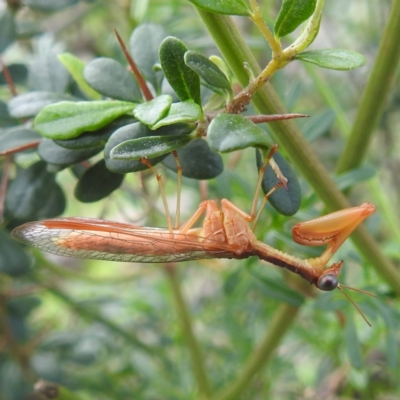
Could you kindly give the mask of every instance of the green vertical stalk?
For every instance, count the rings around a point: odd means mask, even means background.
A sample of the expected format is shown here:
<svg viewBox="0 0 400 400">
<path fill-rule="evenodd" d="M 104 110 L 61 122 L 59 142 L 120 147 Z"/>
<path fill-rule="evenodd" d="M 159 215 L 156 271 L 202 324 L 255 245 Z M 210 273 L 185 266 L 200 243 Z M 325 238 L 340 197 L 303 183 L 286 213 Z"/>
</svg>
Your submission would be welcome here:
<svg viewBox="0 0 400 400">
<path fill-rule="evenodd" d="M 391 88 L 398 69 L 400 58 L 400 0 L 393 0 L 389 18 L 385 28 L 376 58 L 376 61 L 362 96 L 354 124 L 351 133 L 344 150 L 338 162 L 337 169 L 339 174 L 360 166 L 365 157 L 370 145 L 374 131 L 384 109 Z"/>
<path fill-rule="evenodd" d="M 244 366 L 240 374 L 231 385 L 216 395 L 213 399 L 218 400 L 235 400 L 239 398 L 241 394 L 251 383 L 252 379 L 257 372 L 270 361 L 271 356 L 283 338 L 285 334 L 289 329 L 297 316 L 300 309 L 286 304 L 281 304 L 275 313 L 273 319 L 269 325 L 265 335 Z"/>
<path fill-rule="evenodd" d="M 211 386 L 208 379 L 201 349 L 197 340 L 194 334 L 190 314 L 188 310 L 180 288 L 179 279 L 176 272 L 176 267 L 168 265 L 164 268 L 170 284 L 171 290 L 176 306 L 177 313 L 181 323 L 184 337 L 188 347 L 194 373 L 202 399 L 207 399 L 211 397 Z"/>
</svg>

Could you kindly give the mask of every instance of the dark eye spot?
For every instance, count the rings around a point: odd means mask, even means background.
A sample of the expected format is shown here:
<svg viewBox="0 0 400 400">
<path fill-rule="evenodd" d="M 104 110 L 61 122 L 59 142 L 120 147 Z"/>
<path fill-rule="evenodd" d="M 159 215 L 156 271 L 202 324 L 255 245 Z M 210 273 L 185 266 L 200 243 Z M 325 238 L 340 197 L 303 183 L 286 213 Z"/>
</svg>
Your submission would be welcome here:
<svg viewBox="0 0 400 400">
<path fill-rule="evenodd" d="M 331 291 L 335 289 L 338 285 L 338 281 L 336 276 L 332 274 L 321 275 L 317 282 L 317 286 L 320 290 L 325 291 Z"/>
</svg>

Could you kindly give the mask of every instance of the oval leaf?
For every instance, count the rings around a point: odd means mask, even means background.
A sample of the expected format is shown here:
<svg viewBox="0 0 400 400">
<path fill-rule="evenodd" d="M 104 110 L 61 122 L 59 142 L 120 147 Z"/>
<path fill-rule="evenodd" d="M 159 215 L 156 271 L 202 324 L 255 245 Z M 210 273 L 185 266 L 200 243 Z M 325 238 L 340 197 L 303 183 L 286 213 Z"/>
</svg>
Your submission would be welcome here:
<svg viewBox="0 0 400 400">
<path fill-rule="evenodd" d="M 177 124 L 182 123 L 193 123 L 200 119 L 202 115 L 202 111 L 199 105 L 198 105 L 192 101 L 188 101 L 184 102 L 180 102 L 171 104 L 171 106 L 166 117 L 160 120 L 150 128 L 153 129 L 157 129 L 164 126 Z"/>
<path fill-rule="evenodd" d="M 134 103 L 115 101 L 94 101 L 90 102 L 62 102 L 45 107 L 36 117 L 34 123 L 35 128 L 42 136 L 53 139 L 67 139 L 74 138 L 86 131 L 94 131 L 106 125 L 120 116 L 131 112 L 135 106 Z"/>
<path fill-rule="evenodd" d="M 356 52 L 348 50 L 340 49 L 326 49 L 322 50 L 319 50 L 302 52 L 295 56 L 295 59 L 310 63 L 315 64 L 321 67 L 336 70 L 349 70 L 357 68 L 362 66 L 365 64 L 366 60 L 364 56 Z"/>
<path fill-rule="evenodd" d="M 104 58 L 98 58 L 92 61 L 84 68 L 83 73 L 84 78 L 89 85 L 98 92 L 107 97 L 120 100 L 137 102 L 142 100 L 142 94 L 136 81 L 132 74 L 118 62 L 110 58 Z"/>
<path fill-rule="evenodd" d="M 199 75 L 205 82 L 214 87 L 226 90 L 231 92 L 231 86 L 226 76 L 218 67 L 215 63 L 211 61 L 200 53 L 195 51 L 186 51 L 184 58 L 185 64 Z"/>
<path fill-rule="evenodd" d="M 284 176 L 288 179 L 287 186 L 287 191 L 284 187 L 279 188 L 268 198 L 268 202 L 280 213 L 287 216 L 294 215 L 299 209 L 301 201 L 301 191 L 298 179 L 291 167 L 285 159 L 280 153 L 275 153 L 273 157 Z M 262 189 L 265 194 L 275 186 L 280 181 L 271 167 L 267 166 L 262 182 Z M 257 151 L 256 158 L 258 170 L 263 162 L 260 151 Z"/>
<path fill-rule="evenodd" d="M 70 84 L 71 80 L 70 74 L 58 59 L 58 54 L 61 53 L 62 46 L 53 42 L 53 37 L 49 35 L 43 35 L 38 39 L 38 43 L 37 45 L 41 50 L 30 64 L 29 73 L 29 86 L 31 90 L 40 91 L 45 91 L 57 93 L 64 93 Z"/>
<path fill-rule="evenodd" d="M 109 139 L 104 150 L 104 156 L 107 168 L 111 171 L 121 174 L 132 172 L 136 172 L 144 170 L 148 168 L 146 165 L 137 160 L 115 160 L 110 157 L 111 150 L 118 145 L 129 140 L 150 136 L 153 132 L 143 124 L 137 122 L 126 126 L 125 126 L 115 131 Z M 151 158 L 149 160 L 153 166 L 165 158 L 167 154 L 162 155 L 161 157 Z"/>
<path fill-rule="evenodd" d="M 9 112 L 7 105 L 4 101 L 0 100 L 0 127 L 4 128 L 19 125 L 20 121 L 14 118 L 12 118 Z"/>
<path fill-rule="evenodd" d="M 200 80 L 198 75 L 184 63 L 184 56 L 187 50 L 187 48 L 183 42 L 174 37 L 167 37 L 161 44 L 159 52 L 161 65 L 166 78 L 178 96 L 181 101 L 192 100 L 201 106 L 200 91 Z"/>
<path fill-rule="evenodd" d="M 12 44 L 16 38 L 16 28 L 14 16 L 10 8 L 6 7 L 0 12 L 0 54 L 2 54 L 10 44 Z"/>
<path fill-rule="evenodd" d="M 273 143 L 268 134 L 262 129 L 256 125 L 250 120 L 238 115 L 228 114 L 221 114 L 214 118 L 208 127 L 207 138 L 210 146 L 214 151 L 223 152 L 230 152 L 250 147 L 257 147 L 265 149 L 269 149 Z"/>
<path fill-rule="evenodd" d="M 169 95 L 161 95 L 150 101 L 140 104 L 134 109 L 133 114 L 137 119 L 145 125 L 150 126 L 154 125 L 158 121 L 167 115 L 169 109 L 172 103 L 172 97 Z"/>
<path fill-rule="evenodd" d="M 16 178 L 10 184 L 6 198 L 6 212 L 8 220 L 16 220 L 20 223 L 38 219 L 49 218 L 55 217 L 63 212 L 65 207 L 65 198 L 60 188 L 55 180 L 55 175 L 48 172 L 46 163 L 41 161 L 32 165 L 26 169 L 19 169 Z"/>
<path fill-rule="evenodd" d="M 247 16 L 251 16 L 251 10 L 247 2 L 243 0 L 188 0 L 193 4 L 198 7 L 207 11 L 219 14 L 232 15 Z"/>
<path fill-rule="evenodd" d="M 112 172 L 106 168 L 105 160 L 101 160 L 88 169 L 79 180 L 74 190 L 75 197 L 80 201 L 85 203 L 98 201 L 108 196 L 115 190 L 119 188 L 124 178 L 124 175 Z"/>
<path fill-rule="evenodd" d="M 193 139 L 188 135 L 172 135 L 168 136 L 154 136 L 130 140 L 124 142 L 113 148 L 110 154 L 112 159 L 121 160 L 137 160 L 143 157 L 157 157 L 169 153 L 182 147 L 189 143 Z"/>
<path fill-rule="evenodd" d="M 58 58 L 60 61 L 69 72 L 78 86 L 82 91 L 84 93 L 90 98 L 96 100 L 101 100 L 101 94 L 88 85 L 83 76 L 83 72 L 86 64 L 81 60 L 77 57 L 69 53 L 63 53 L 58 55 Z"/>
<path fill-rule="evenodd" d="M 159 55 L 159 48 L 161 43 L 167 35 L 163 28 L 159 25 L 147 23 L 141 25 L 134 30 L 131 35 L 129 45 L 132 56 L 136 64 L 143 75 L 153 86 L 157 94 L 161 89 L 161 85 L 163 78 L 163 74 L 161 70 L 153 68 L 154 66 L 160 64 Z"/>
<path fill-rule="evenodd" d="M 72 150 L 66 149 L 57 145 L 53 140 L 47 139 L 42 139 L 38 147 L 38 153 L 41 159 L 45 161 L 50 164 L 57 166 L 64 167 L 86 160 L 100 152 L 102 148 L 98 147 L 93 149 L 77 150 Z"/>
<path fill-rule="evenodd" d="M 14 277 L 24 275 L 30 271 L 31 260 L 29 256 L 24 252 L 22 246 L 16 241 L 11 239 L 9 232 L 8 232 L 0 228 L 0 273 L 9 275 Z"/>
<path fill-rule="evenodd" d="M 25 64 L 11 64 L 6 66 L 8 67 L 7 68 L 12 80 L 15 84 L 20 84 L 25 83 L 28 74 L 28 70 Z M 5 85 L 8 83 L 7 82 L 4 75 L 4 70 L 0 71 L 0 85 Z"/>
<path fill-rule="evenodd" d="M 8 130 L 6 134 L 0 137 L 0 155 L 3 155 L 21 151 L 27 148 L 32 148 L 32 146 L 39 143 L 42 138 L 38 133 L 28 128 L 20 127 Z"/>
<path fill-rule="evenodd" d="M 221 156 L 210 149 L 206 141 L 202 139 L 197 139 L 192 141 L 182 148 L 177 151 L 177 152 L 182 169 L 183 176 L 199 180 L 214 178 L 223 172 L 223 162 Z M 163 163 L 166 167 L 176 172 L 177 170 L 177 166 L 174 158 L 171 154 L 164 159 Z"/>
<path fill-rule="evenodd" d="M 11 116 L 15 118 L 28 118 L 36 116 L 45 106 L 63 101 L 78 101 L 79 99 L 69 95 L 65 94 L 49 92 L 32 91 L 32 92 L 25 93 L 17 96 L 11 99 L 8 104 L 8 108 Z"/>
<path fill-rule="evenodd" d="M 105 146 L 110 136 L 118 129 L 136 121 L 132 117 L 128 117 L 122 116 L 117 119 L 106 126 L 98 130 L 91 132 L 86 132 L 82 134 L 76 138 L 64 140 L 53 140 L 56 144 L 67 149 L 74 150 L 90 149 Z"/>
<path fill-rule="evenodd" d="M 316 4 L 316 0 L 283 0 L 283 2 L 274 26 L 274 33 L 277 38 L 283 37 L 294 31 L 298 26 L 310 17 L 313 13 L 315 9 Z"/>
</svg>

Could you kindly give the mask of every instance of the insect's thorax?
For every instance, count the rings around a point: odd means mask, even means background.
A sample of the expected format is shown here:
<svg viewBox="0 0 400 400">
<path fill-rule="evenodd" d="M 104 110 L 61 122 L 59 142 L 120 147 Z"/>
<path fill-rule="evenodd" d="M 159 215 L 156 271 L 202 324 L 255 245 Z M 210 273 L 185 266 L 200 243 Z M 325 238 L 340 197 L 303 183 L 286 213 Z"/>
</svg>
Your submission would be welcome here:
<svg viewBox="0 0 400 400">
<path fill-rule="evenodd" d="M 211 238 L 216 241 L 226 243 L 232 246 L 232 250 L 240 254 L 240 253 L 248 251 L 251 247 L 251 243 L 256 240 L 255 236 L 248 224 L 243 218 L 233 210 L 223 205 L 220 209 L 215 201 L 209 201 L 207 204 L 206 216 L 203 223 L 203 230 L 202 234 L 204 237 Z"/>
</svg>

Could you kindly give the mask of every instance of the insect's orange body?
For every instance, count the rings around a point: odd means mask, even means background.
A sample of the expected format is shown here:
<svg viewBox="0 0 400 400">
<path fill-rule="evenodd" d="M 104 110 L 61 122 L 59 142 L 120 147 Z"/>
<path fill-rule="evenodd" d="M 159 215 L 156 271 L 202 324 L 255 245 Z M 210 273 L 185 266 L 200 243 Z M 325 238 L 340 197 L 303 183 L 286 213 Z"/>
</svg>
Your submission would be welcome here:
<svg viewBox="0 0 400 400">
<path fill-rule="evenodd" d="M 244 213 L 227 200 L 223 198 L 220 209 L 216 202 L 211 200 L 202 202 L 194 215 L 181 228 L 172 230 L 143 227 L 95 219 L 77 218 L 64 218 L 27 223 L 15 229 L 12 234 L 14 238 L 48 252 L 73 257 L 120 261 L 149 262 L 175 262 L 211 258 L 232 258 L 241 259 L 253 256 L 293 271 L 321 289 L 326 290 L 318 282 L 321 276 L 332 275 L 337 277 L 342 263 L 337 263 L 328 268 L 324 267 L 337 249 L 353 230 L 376 209 L 371 203 L 365 203 L 358 207 L 344 210 L 297 225 L 293 229 L 294 240 L 302 244 L 313 245 L 328 244 L 328 247 L 320 257 L 304 260 L 282 252 L 258 240 L 247 223 L 254 218 Z M 203 213 L 206 213 L 202 228 L 192 228 L 193 224 L 198 220 Z"/>
</svg>

